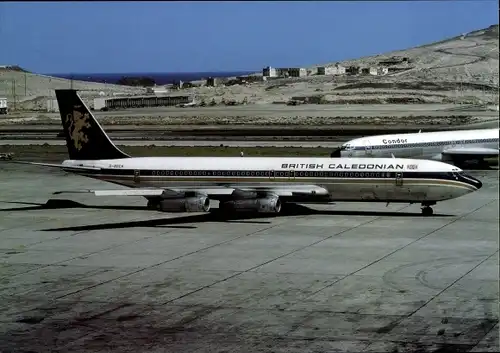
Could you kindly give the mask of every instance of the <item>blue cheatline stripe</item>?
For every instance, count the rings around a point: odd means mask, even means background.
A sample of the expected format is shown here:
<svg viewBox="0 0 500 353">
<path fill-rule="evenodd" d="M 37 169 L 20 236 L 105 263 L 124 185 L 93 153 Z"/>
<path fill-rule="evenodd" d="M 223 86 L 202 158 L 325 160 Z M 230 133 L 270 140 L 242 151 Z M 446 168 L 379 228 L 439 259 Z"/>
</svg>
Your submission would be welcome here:
<svg viewBox="0 0 500 353">
<path fill-rule="evenodd" d="M 277 171 L 255 170 L 149 170 L 118 169 L 86 170 L 75 173 L 104 180 L 139 180 L 143 178 L 150 181 L 181 182 L 197 182 L 224 183 L 241 183 L 248 182 L 252 183 L 273 182 L 304 182 L 316 184 L 327 183 L 361 182 L 366 181 L 373 182 L 373 180 L 392 182 L 398 179 L 427 184 L 444 184 L 463 187 L 473 190 L 477 189 L 477 185 L 471 180 L 462 178 L 451 172 L 427 172 L 409 171 L 401 172 L 341 171 L 318 171 L 314 170 L 304 171 L 295 171 L 285 170 Z"/>
<path fill-rule="evenodd" d="M 199 170 L 193 169 L 189 170 L 157 169 L 113 169 L 106 168 L 97 170 L 86 170 L 82 172 L 88 175 L 131 176 L 138 174 L 141 176 L 160 176 L 171 177 L 182 176 L 205 177 L 238 177 L 277 178 L 358 178 L 362 179 L 377 178 L 383 178 L 392 179 L 398 177 L 417 179 L 427 179 L 456 180 L 455 176 L 450 172 L 430 172 L 408 171 L 387 172 L 385 171 L 367 171 L 337 170 L 333 171 L 313 170 L 280 170 L 276 171 L 264 170 Z"/>
</svg>

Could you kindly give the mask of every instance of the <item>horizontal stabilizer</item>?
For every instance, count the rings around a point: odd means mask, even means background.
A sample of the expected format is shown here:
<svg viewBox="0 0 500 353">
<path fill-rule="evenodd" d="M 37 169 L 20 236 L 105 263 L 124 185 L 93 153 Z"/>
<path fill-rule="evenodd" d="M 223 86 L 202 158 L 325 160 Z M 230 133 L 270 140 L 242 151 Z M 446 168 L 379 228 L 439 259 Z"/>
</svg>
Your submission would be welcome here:
<svg viewBox="0 0 500 353">
<path fill-rule="evenodd" d="M 488 156 L 498 156 L 500 150 L 496 149 L 480 147 L 457 147 L 455 148 L 448 149 L 442 152 L 444 154 L 457 156 L 462 155 Z"/>
<path fill-rule="evenodd" d="M 72 170 L 76 171 L 95 170 L 99 170 L 102 168 L 87 166 L 69 166 L 61 164 L 41 163 L 37 162 L 21 161 L 17 161 L 9 160 L 5 162 L 7 163 L 24 164 L 28 165 L 32 165 L 49 167 L 63 169 L 68 171 L 72 171 Z"/>
</svg>

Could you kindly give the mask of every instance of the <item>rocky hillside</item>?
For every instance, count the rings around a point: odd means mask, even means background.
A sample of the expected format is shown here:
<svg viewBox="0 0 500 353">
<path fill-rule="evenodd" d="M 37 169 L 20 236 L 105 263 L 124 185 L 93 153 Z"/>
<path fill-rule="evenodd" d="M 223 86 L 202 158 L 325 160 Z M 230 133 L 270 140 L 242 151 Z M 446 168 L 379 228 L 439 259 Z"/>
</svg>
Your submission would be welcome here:
<svg viewBox="0 0 500 353">
<path fill-rule="evenodd" d="M 499 46 L 499 25 L 493 25 L 486 29 L 476 31 L 434 43 L 410 49 L 388 53 L 384 55 L 368 57 L 343 62 L 342 65 L 351 65 L 374 66 L 381 62 L 397 56 L 409 58 L 410 62 L 393 65 L 411 69 L 391 76 L 402 80 L 407 79 L 417 81 L 459 82 L 498 86 L 499 80 Z"/>
<path fill-rule="evenodd" d="M 307 97 L 313 102 L 338 103 L 455 103 L 484 104 L 498 104 L 498 87 L 499 79 L 498 25 L 422 46 L 394 52 L 335 63 L 329 63 L 322 65 L 328 67 L 337 64 L 345 67 L 356 66 L 363 68 L 375 67 L 380 68 L 384 67 L 391 71 L 386 75 L 361 75 L 322 76 L 314 74 L 318 66 L 306 68 L 311 74 L 306 78 L 273 79 L 265 83 L 219 88 L 204 87 L 191 89 L 200 99 L 233 100 L 239 101 L 245 98 L 248 102 L 259 103 L 285 102 L 294 98 L 299 99 Z"/>
</svg>

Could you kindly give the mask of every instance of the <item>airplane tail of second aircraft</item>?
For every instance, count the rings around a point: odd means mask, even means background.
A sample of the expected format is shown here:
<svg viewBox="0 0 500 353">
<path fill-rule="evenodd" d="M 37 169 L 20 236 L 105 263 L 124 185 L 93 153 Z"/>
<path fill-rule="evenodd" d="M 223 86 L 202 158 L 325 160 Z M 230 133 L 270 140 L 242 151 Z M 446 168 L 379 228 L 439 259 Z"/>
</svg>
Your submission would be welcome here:
<svg viewBox="0 0 500 353">
<path fill-rule="evenodd" d="M 117 159 L 130 157 L 115 146 L 104 131 L 89 109 L 78 94 L 76 90 L 70 89 L 64 89 L 60 90 L 55 90 L 57 100 L 67 147 L 70 159 L 75 160 Z"/>
</svg>

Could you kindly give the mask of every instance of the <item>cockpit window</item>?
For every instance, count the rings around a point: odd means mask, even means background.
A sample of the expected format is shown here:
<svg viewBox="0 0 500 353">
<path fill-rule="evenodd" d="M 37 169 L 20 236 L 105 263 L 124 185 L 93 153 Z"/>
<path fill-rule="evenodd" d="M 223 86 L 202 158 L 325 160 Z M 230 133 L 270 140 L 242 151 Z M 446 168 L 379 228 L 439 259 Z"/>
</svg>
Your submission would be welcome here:
<svg viewBox="0 0 500 353">
<path fill-rule="evenodd" d="M 454 170 L 450 173 L 453 177 L 458 178 L 458 176 L 464 176 L 465 174 L 465 172 L 463 171 Z"/>
<path fill-rule="evenodd" d="M 341 150 L 350 150 L 354 148 L 354 146 L 352 146 L 349 144 L 345 144 L 341 146 Z"/>
</svg>

